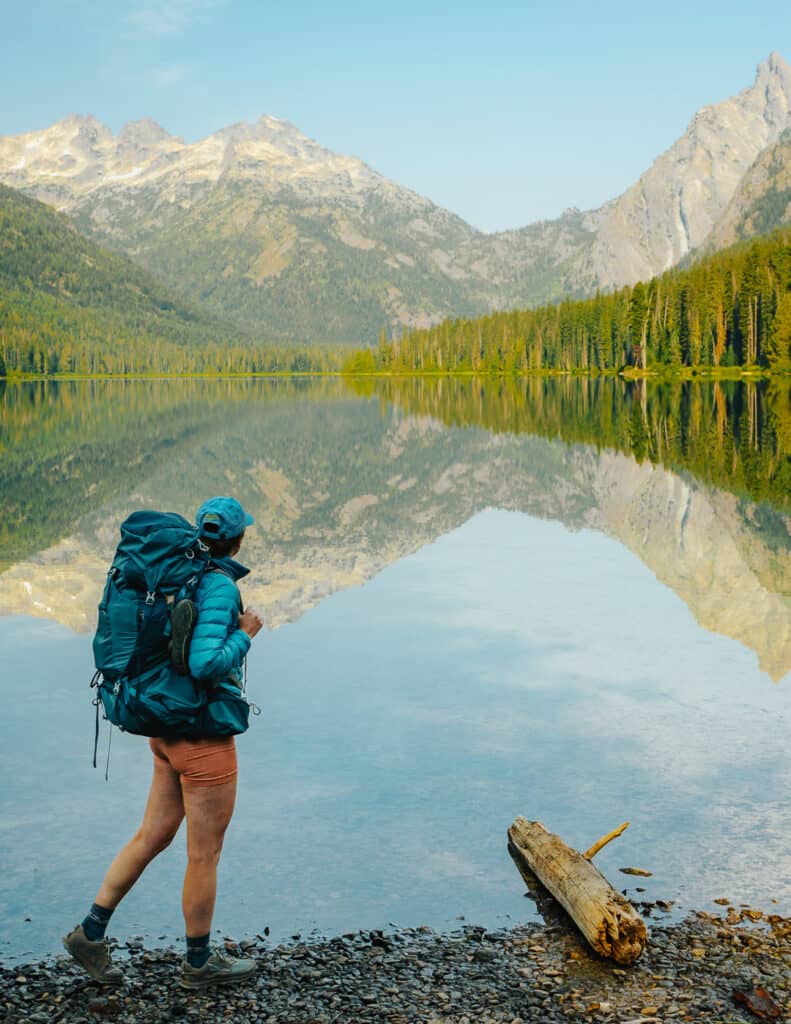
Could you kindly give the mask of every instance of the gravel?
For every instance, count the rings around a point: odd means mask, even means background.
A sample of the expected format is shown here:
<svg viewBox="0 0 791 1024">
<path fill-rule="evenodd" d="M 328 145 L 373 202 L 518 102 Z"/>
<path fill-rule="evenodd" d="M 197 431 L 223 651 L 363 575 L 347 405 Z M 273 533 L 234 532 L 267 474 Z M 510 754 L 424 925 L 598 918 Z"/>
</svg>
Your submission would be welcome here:
<svg viewBox="0 0 791 1024">
<path fill-rule="evenodd" d="M 757 1021 L 747 1008 L 733 1002 L 733 989 L 764 988 L 781 1010 L 780 1020 L 791 1021 L 791 919 L 730 907 L 721 916 L 700 912 L 675 925 L 652 925 L 648 947 L 634 968 L 621 968 L 594 955 L 565 918 L 494 932 L 472 924 L 442 935 L 426 927 L 390 932 L 374 931 L 270 946 L 265 936 L 225 943 L 229 952 L 256 958 L 259 968 L 255 980 L 236 987 L 192 993 L 178 987 L 181 950 L 144 948 L 137 938 L 115 947 L 114 959 L 124 967 L 127 982 L 117 990 L 102 989 L 65 956 L 30 964 L 0 965 L 0 1021 L 11 1024 L 94 1024 L 105 1019 L 123 1024 L 206 1021 L 242 1024 L 342 1024 L 349 1022 L 460 1024 L 549 1024 L 582 1021 L 611 1024 L 666 1024 L 679 1021 L 728 1022 Z"/>
</svg>

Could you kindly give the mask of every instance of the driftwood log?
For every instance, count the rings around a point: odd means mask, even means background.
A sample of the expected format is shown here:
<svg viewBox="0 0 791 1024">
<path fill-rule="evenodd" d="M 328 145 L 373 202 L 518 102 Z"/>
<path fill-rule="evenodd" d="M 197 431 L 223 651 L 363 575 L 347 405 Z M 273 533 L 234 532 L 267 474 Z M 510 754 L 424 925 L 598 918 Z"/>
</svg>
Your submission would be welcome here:
<svg viewBox="0 0 791 1024">
<path fill-rule="evenodd" d="M 610 958 L 623 965 L 632 964 L 641 955 L 647 940 L 645 924 L 628 900 L 613 888 L 585 855 L 567 845 L 556 835 L 547 831 L 541 823 L 518 817 L 508 831 L 509 851 L 528 886 L 537 878 L 564 908 L 593 949 L 602 956 Z"/>
</svg>

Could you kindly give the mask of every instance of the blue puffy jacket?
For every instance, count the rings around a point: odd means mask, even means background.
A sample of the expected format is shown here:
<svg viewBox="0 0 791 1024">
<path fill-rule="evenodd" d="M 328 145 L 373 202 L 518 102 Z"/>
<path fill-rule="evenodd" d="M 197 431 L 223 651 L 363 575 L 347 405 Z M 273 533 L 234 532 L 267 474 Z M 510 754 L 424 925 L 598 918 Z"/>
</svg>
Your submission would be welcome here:
<svg viewBox="0 0 791 1024">
<path fill-rule="evenodd" d="M 241 601 L 236 581 L 247 575 L 250 571 L 232 558 L 218 558 L 211 561 L 220 571 L 208 570 L 200 581 L 195 597 L 197 608 L 197 619 L 192 638 L 189 657 L 190 676 L 202 681 L 217 682 L 229 679 L 239 686 L 242 676 L 242 664 L 251 644 L 251 639 L 238 625 Z"/>
</svg>

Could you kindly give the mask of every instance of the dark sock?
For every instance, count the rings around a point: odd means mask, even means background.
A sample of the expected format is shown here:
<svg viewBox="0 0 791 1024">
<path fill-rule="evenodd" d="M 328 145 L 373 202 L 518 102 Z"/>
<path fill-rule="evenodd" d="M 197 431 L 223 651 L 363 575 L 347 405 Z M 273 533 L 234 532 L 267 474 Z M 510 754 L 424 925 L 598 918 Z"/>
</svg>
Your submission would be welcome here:
<svg viewBox="0 0 791 1024">
<path fill-rule="evenodd" d="M 186 954 L 188 963 L 195 968 L 202 968 L 209 958 L 210 954 L 210 949 L 209 945 L 210 933 L 203 936 L 196 937 L 186 936 L 187 949 Z"/>
<path fill-rule="evenodd" d="M 113 909 L 109 909 L 101 906 L 97 903 L 93 903 L 88 915 L 82 922 L 83 929 L 87 938 L 91 941 L 97 941 L 103 939 L 105 934 L 106 928 L 113 913 Z"/>
</svg>

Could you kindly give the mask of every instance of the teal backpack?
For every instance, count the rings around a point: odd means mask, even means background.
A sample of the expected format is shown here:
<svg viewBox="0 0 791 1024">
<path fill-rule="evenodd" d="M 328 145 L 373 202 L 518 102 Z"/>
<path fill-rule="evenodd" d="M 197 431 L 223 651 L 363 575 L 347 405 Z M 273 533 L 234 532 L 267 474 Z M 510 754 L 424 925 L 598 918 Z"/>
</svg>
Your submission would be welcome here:
<svg viewBox="0 0 791 1024">
<path fill-rule="evenodd" d="M 121 524 L 121 539 L 109 571 L 99 609 L 98 622 L 93 644 L 96 672 L 90 684 L 96 688 L 96 743 L 98 739 L 100 704 L 107 719 L 123 731 L 144 736 L 193 738 L 239 734 L 247 729 L 251 707 L 240 690 L 228 681 L 214 685 L 198 682 L 174 668 L 170 648 L 170 617 L 176 602 L 192 598 L 204 574 L 213 568 L 208 547 L 201 541 L 196 527 L 178 514 L 153 511 L 137 511 Z"/>
</svg>

